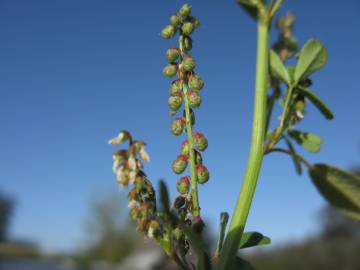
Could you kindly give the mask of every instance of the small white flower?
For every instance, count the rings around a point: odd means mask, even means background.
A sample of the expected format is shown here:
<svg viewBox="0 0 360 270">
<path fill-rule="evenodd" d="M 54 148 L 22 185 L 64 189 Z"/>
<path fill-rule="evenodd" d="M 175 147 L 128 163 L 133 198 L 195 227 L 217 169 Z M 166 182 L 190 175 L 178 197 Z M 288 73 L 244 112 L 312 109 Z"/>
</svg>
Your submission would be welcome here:
<svg viewBox="0 0 360 270">
<path fill-rule="evenodd" d="M 141 146 L 139 152 L 141 160 L 142 158 L 144 161 L 148 161 L 149 163 L 150 159 L 150 158 L 147 152 L 146 151 L 144 146 Z"/>
</svg>

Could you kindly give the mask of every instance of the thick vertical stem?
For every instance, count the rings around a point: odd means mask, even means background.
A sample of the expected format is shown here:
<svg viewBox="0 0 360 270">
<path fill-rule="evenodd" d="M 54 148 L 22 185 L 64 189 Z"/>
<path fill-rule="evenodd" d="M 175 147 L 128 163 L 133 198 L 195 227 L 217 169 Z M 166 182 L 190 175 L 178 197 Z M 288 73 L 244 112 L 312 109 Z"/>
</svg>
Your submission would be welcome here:
<svg viewBox="0 0 360 270">
<path fill-rule="evenodd" d="M 235 257 L 238 250 L 240 241 L 247 219 L 254 194 L 264 154 L 263 147 L 266 122 L 266 108 L 267 90 L 269 41 L 269 23 L 267 17 L 263 20 L 259 19 L 258 28 L 258 43 L 257 54 L 256 77 L 255 103 L 254 107 L 253 126 L 251 144 L 246 171 L 231 222 L 223 248 L 219 264 L 219 269 L 224 270 L 229 269 Z"/>
</svg>

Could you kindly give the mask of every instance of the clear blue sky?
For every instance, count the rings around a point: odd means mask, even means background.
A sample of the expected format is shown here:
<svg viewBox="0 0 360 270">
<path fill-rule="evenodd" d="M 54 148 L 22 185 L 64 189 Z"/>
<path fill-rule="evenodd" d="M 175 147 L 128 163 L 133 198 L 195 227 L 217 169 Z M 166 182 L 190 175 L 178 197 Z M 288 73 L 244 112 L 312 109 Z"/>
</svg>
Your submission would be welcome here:
<svg viewBox="0 0 360 270">
<path fill-rule="evenodd" d="M 146 141 L 152 161 L 145 169 L 154 182 L 163 177 L 172 186 L 170 194 L 175 195 L 174 186 L 178 178 L 171 172 L 170 165 L 178 150 L 181 140 L 169 133 L 170 118 L 167 106 L 169 80 L 162 76 L 162 68 L 166 63 L 163 52 L 176 41 L 161 40 L 159 33 L 171 14 L 182 5 L 184 1 L 119 1 L 67 0 L 59 1 L 37 0 L 0 1 L 0 189 L 13 195 L 18 202 L 12 225 L 12 235 L 37 240 L 45 249 L 70 249 L 82 242 L 84 222 L 87 215 L 89 198 L 98 191 L 118 189 L 111 170 L 111 153 L 114 149 L 106 141 L 121 129 L 131 130 L 135 137 Z M 194 35 L 193 56 L 197 59 L 199 72 L 206 82 L 201 109 L 197 113 L 197 129 L 207 135 L 210 145 L 203 157 L 211 172 L 211 181 L 199 190 L 204 215 L 217 223 L 219 213 L 224 210 L 232 211 L 244 171 L 248 152 L 252 114 L 256 41 L 256 24 L 232 1 L 198 1 L 192 1 L 194 14 L 201 19 L 202 26 Z M 336 116 L 334 121 L 328 122 L 311 106 L 301 128 L 324 136 L 323 151 L 318 155 L 306 154 L 310 161 L 323 161 L 347 168 L 360 162 L 359 85 L 360 4 L 357 0 L 331 1 L 286 1 L 280 12 L 291 10 L 297 15 L 296 35 L 301 44 L 311 37 L 318 37 L 330 51 L 328 65 L 315 76 L 313 89 L 329 104 Z M 260 231 L 272 237 L 274 243 L 301 238 L 316 231 L 317 212 L 325 204 L 306 176 L 295 176 L 291 159 L 279 154 L 274 154 L 265 160 L 247 229 Z"/>
</svg>

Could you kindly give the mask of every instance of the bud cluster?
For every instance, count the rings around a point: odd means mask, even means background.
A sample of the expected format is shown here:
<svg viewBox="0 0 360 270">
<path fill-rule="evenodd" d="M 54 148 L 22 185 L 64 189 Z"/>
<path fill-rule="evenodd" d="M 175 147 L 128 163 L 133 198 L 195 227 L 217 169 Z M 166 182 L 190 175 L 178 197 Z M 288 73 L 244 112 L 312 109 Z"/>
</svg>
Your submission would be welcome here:
<svg viewBox="0 0 360 270">
<path fill-rule="evenodd" d="M 137 224 L 137 229 L 150 237 L 158 239 L 163 234 L 163 226 L 156 214 L 156 203 L 155 192 L 151 182 L 147 178 L 145 174 L 142 170 L 143 166 L 141 160 L 147 161 L 151 160 L 145 149 L 145 142 L 132 140 L 130 133 L 126 131 L 121 131 L 118 136 L 110 140 L 109 139 L 109 144 L 116 146 L 128 140 L 129 144 L 128 149 L 117 150 L 113 154 L 113 170 L 116 176 L 116 179 L 119 185 L 124 186 L 133 185 L 133 187 L 128 194 L 128 206 L 130 210 L 130 216 Z"/>
<path fill-rule="evenodd" d="M 177 78 L 171 83 L 169 91 L 168 105 L 173 116 L 183 107 L 182 117 L 175 118 L 172 122 L 171 127 L 171 133 L 177 137 L 186 132 L 188 138 L 182 143 L 180 153 L 172 164 L 172 169 L 176 175 L 184 173 L 189 164 L 193 179 L 189 176 L 185 176 L 181 177 L 177 184 L 177 188 L 179 195 L 175 200 L 174 207 L 177 211 L 179 218 L 188 224 L 198 228 L 202 228 L 202 222 L 199 213 L 194 212 L 196 202 L 193 201 L 193 193 L 198 191 L 193 189 L 194 185 L 206 183 L 209 179 L 209 172 L 203 164 L 203 160 L 200 152 L 204 151 L 208 146 L 208 142 L 205 136 L 201 133 L 191 131 L 195 122 L 195 114 L 193 110 L 199 107 L 202 101 L 200 92 L 204 86 L 204 82 L 199 75 L 194 72 L 197 65 L 195 59 L 190 54 L 192 47 L 192 40 L 191 36 L 196 28 L 200 26 L 199 20 L 195 17 L 191 16 L 191 6 L 185 3 L 177 13 L 170 18 L 170 24 L 163 29 L 161 33 L 163 37 L 168 39 L 174 37 L 177 32 L 179 33 L 179 47 L 172 47 L 166 51 L 166 58 L 168 62 L 163 71 L 164 76 L 171 78 L 177 74 Z"/>
</svg>

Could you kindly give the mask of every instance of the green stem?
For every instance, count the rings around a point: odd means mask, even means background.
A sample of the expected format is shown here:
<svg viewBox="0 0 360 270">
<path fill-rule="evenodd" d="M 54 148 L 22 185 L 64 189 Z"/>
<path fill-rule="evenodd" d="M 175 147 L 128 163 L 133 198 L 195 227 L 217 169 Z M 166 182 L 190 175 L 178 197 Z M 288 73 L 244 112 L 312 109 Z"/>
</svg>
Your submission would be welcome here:
<svg viewBox="0 0 360 270">
<path fill-rule="evenodd" d="M 194 150 L 195 149 L 192 128 L 191 114 L 190 109 L 188 97 L 188 93 L 187 80 L 183 84 L 183 93 L 185 113 L 186 126 L 187 136 L 189 147 L 189 155 L 190 171 L 191 185 L 191 189 L 193 208 L 193 216 L 200 216 L 200 210 L 198 194 L 197 183 L 197 179 L 196 166 Z M 181 61 L 184 56 L 183 41 L 183 37 L 184 36 L 180 35 L 179 40 L 179 46 L 181 53 Z"/>
<path fill-rule="evenodd" d="M 219 270 L 229 269 L 236 255 L 249 212 L 254 194 L 264 154 L 263 147 L 265 133 L 266 119 L 267 82 L 268 75 L 269 49 L 269 27 L 270 23 L 268 14 L 263 14 L 265 15 L 258 23 L 258 37 L 256 81 L 255 99 L 253 125 L 251 145 L 246 171 L 231 222 L 222 251 L 219 264 Z"/>
</svg>

